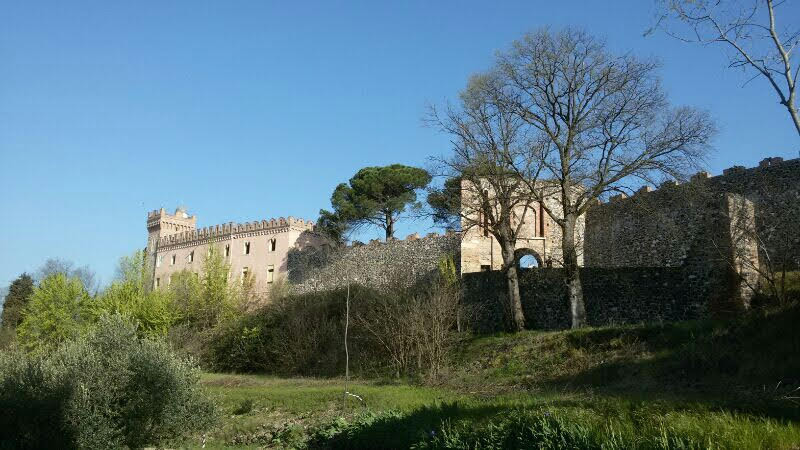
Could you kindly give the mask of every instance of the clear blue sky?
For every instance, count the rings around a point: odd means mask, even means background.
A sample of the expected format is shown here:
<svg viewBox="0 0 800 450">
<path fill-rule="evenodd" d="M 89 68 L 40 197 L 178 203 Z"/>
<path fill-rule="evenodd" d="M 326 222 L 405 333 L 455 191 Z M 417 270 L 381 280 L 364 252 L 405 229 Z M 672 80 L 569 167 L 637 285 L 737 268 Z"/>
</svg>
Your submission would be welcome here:
<svg viewBox="0 0 800 450">
<path fill-rule="evenodd" d="M 32 271 L 50 256 L 90 265 L 106 283 L 111 279 L 118 258 L 146 245 L 145 212 L 184 204 L 199 217 L 199 226 L 291 215 L 315 220 L 320 207 L 328 207 L 331 190 L 362 166 L 395 163 L 424 165 L 427 157 L 448 152 L 447 138 L 420 125 L 426 104 L 453 99 L 471 74 L 489 67 L 494 53 L 527 31 L 542 26 L 579 26 L 606 38 L 613 49 L 662 58 L 663 79 L 674 103 L 708 108 L 722 127 L 709 168 L 713 174 L 735 164 L 753 166 L 764 156 L 796 157 L 800 144 L 789 119 L 762 79 L 740 88 L 746 77 L 727 68 L 719 49 L 693 47 L 661 36 L 641 37 L 653 17 L 649 0 L 603 1 L 524 1 L 499 2 L 442 1 L 362 2 L 175 1 L 163 2 L 4 2 L 0 10 L 0 192 L 0 284 L 5 285 L 23 271 Z M 398 234 L 430 231 L 427 223 L 402 226 Z"/>
</svg>

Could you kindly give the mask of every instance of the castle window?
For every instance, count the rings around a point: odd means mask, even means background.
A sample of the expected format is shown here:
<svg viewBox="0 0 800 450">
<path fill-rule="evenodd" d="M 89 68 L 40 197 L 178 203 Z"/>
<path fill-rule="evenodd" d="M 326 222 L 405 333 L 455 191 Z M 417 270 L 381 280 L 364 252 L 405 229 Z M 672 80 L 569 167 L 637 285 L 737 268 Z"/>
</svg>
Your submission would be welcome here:
<svg viewBox="0 0 800 450">
<path fill-rule="evenodd" d="M 491 271 L 491 265 L 481 265 L 480 267 L 482 272 L 486 272 Z"/>
<path fill-rule="evenodd" d="M 272 239 L 270 239 L 268 246 L 270 252 L 274 252 L 276 249 L 276 239 L 274 238 Z"/>
<path fill-rule="evenodd" d="M 171 265 L 175 265 L 176 261 L 176 256 L 177 255 L 173 254 L 171 256 Z"/>
<path fill-rule="evenodd" d="M 156 278 L 156 288 L 159 288 L 160 286 L 160 278 Z"/>
<path fill-rule="evenodd" d="M 191 251 L 189 254 L 188 262 L 191 263 L 194 261 L 194 251 Z"/>
<path fill-rule="evenodd" d="M 249 268 L 247 267 L 243 267 L 242 270 L 242 281 L 243 281 L 248 278 L 249 272 Z"/>
<path fill-rule="evenodd" d="M 250 253 L 250 242 L 245 242 L 244 247 L 244 253 L 245 255 L 249 255 Z"/>
<path fill-rule="evenodd" d="M 230 245 L 226 243 L 224 253 L 225 257 L 229 257 L 230 255 Z"/>
<path fill-rule="evenodd" d="M 274 265 L 270 265 L 268 266 L 267 275 L 267 283 L 273 283 L 274 281 Z"/>
<path fill-rule="evenodd" d="M 160 267 L 163 261 L 163 255 L 159 255 L 157 258 L 156 263 L 156 267 Z"/>
</svg>

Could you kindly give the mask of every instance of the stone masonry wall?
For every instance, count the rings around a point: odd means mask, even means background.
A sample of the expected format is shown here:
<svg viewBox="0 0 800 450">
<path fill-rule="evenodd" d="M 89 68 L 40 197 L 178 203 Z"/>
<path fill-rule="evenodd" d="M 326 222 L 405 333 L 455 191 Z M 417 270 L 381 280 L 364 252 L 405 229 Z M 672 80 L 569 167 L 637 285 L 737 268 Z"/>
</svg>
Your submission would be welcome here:
<svg viewBox="0 0 800 450">
<path fill-rule="evenodd" d="M 708 300 L 716 286 L 703 278 L 686 274 L 682 269 L 669 267 L 657 268 L 644 267 L 640 268 L 581 268 L 581 275 L 589 324 L 593 326 L 632 323 L 688 320 L 708 317 Z M 526 320 L 526 329 L 565 329 L 570 327 L 571 322 L 566 290 L 560 269 L 555 268 L 521 270 L 520 275 L 520 292 Z M 464 301 L 471 312 L 472 324 L 478 332 L 493 332 L 501 330 L 505 321 L 504 305 L 505 297 L 505 281 L 502 273 L 497 271 L 465 274 L 463 278 L 464 286 Z"/>
<path fill-rule="evenodd" d="M 735 167 L 724 171 L 723 175 L 711 177 L 704 173 L 694 176 L 689 184 L 677 185 L 668 183 L 652 192 L 644 188 L 630 198 L 613 198 L 610 202 L 593 207 L 587 213 L 584 252 L 585 265 L 589 267 L 678 267 L 694 263 L 701 265 L 720 258 L 718 247 L 730 233 L 723 219 L 730 218 L 730 197 L 726 198 L 726 194 L 742 196 L 754 205 L 756 226 L 759 235 L 771 255 L 781 254 L 791 260 L 793 267 L 800 266 L 800 204 L 800 159 L 785 161 L 768 157 L 756 168 Z"/>
<path fill-rule="evenodd" d="M 324 247 L 290 251 L 287 259 L 288 279 L 293 293 L 303 293 L 328 290 L 345 286 L 348 282 L 381 289 L 400 283 L 409 286 L 437 273 L 439 261 L 443 257 L 453 257 L 458 274 L 459 257 L 461 238 L 456 232 L 440 236 L 435 233 L 421 238 L 413 234 L 404 240 L 394 240 L 387 242 L 373 241 L 368 244 L 355 243 L 351 246 L 340 248 Z"/>
</svg>

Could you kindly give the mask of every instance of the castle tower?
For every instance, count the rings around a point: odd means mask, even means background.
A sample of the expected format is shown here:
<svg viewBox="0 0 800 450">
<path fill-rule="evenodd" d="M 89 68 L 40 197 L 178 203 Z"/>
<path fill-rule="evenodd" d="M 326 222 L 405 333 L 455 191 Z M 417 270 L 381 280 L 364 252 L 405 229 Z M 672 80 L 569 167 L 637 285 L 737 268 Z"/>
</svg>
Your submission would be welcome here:
<svg viewBox="0 0 800 450">
<path fill-rule="evenodd" d="M 155 259 L 158 247 L 158 242 L 161 237 L 167 236 L 183 232 L 196 230 L 197 217 L 193 215 L 189 216 L 183 207 L 176 208 L 174 215 L 167 213 L 164 208 L 148 212 L 147 219 L 148 241 L 146 251 L 146 261 L 152 271 L 155 267 Z"/>
</svg>

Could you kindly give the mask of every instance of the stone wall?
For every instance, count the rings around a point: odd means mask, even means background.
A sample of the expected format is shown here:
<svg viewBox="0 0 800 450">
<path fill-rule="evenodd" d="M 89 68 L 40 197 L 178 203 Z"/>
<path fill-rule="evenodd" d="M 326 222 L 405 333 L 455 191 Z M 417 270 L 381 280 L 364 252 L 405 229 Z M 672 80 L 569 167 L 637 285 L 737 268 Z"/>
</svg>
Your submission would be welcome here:
<svg viewBox="0 0 800 450">
<path fill-rule="evenodd" d="M 453 257 L 458 272 L 459 255 L 461 240 L 460 235 L 453 233 L 443 235 L 433 234 L 421 238 L 414 234 L 403 240 L 392 240 L 388 242 L 372 241 L 368 244 L 355 243 L 351 246 L 340 248 L 329 247 L 298 249 L 290 251 L 287 260 L 288 278 L 293 293 L 302 293 L 327 290 L 345 286 L 348 282 L 380 289 L 399 284 L 410 286 L 437 273 L 440 259 L 444 257 Z"/>
<path fill-rule="evenodd" d="M 738 285 L 733 293 L 720 289 L 727 297 L 712 291 L 713 297 L 709 299 L 711 312 L 727 312 L 748 306 L 759 280 L 758 272 L 768 270 L 796 270 L 800 265 L 800 160 L 783 161 L 775 158 L 767 158 L 756 168 L 735 167 L 714 178 L 700 172 L 685 184 L 666 183 L 656 190 L 642 189 L 630 198 L 617 197 L 606 203 L 597 205 L 588 211 L 584 250 L 586 266 L 613 268 L 636 267 L 669 267 L 682 268 L 685 274 L 716 281 L 728 288 L 731 277 L 738 278 Z"/>
<path fill-rule="evenodd" d="M 607 203 L 597 205 L 587 212 L 584 251 L 586 267 L 679 267 L 689 264 L 703 265 L 720 260 L 719 246 L 731 237 L 731 221 L 735 221 L 738 213 L 730 208 L 739 202 L 734 196 L 741 196 L 754 206 L 756 232 L 772 256 L 785 253 L 796 268 L 800 263 L 800 199 L 800 159 L 785 161 L 768 157 L 756 168 L 735 167 L 724 171 L 723 175 L 711 177 L 704 173 L 694 176 L 690 182 L 680 185 L 666 183 L 656 190 L 643 189 L 630 198 L 615 198 Z"/>
<path fill-rule="evenodd" d="M 688 320 L 708 317 L 709 299 L 719 287 L 717 281 L 687 273 L 682 268 L 664 267 L 640 267 L 636 268 L 581 268 L 581 275 L 589 324 L 593 326 L 632 323 Z M 526 320 L 526 329 L 569 329 L 571 322 L 567 294 L 560 269 L 556 268 L 522 270 L 520 274 L 520 292 Z M 502 273 L 496 271 L 465 274 L 463 278 L 464 286 L 464 302 L 471 314 L 473 326 L 480 332 L 492 332 L 501 330 L 507 316 L 504 312 L 505 298 L 505 281 Z"/>
<path fill-rule="evenodd" d="M 765 158 L 757 167 L 748 169 L 738 166 L 725 170 L 721 176 L 709 178 L 709 183 L 716 191 L 735 193 L 743 196 L 755 205 L 755 224 L 759 241 L 764 250 L 760 254 L 763 264 L 767 257 L 774 263 L 785 262 L 790 270 L 800 270 L 800 159 L 784 160 L 780 158 Z"/>
</svg>

